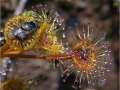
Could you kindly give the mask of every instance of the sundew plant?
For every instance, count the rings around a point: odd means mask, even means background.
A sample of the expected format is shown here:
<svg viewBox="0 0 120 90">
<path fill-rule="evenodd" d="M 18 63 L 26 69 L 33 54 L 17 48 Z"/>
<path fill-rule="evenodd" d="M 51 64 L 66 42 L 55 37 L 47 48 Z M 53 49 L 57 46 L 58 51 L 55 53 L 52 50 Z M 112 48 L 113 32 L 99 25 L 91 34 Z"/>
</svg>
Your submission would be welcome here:
<svg viewBox="0 0 120 90">
<path fill-rule="evenodd" d="M 73 83 L 74 84 L 70 87 L 76 89 L 80 88 L 80 90 L 81 90 L 83 85 L 84 85 L 84 81 L 87 81 L 88 86 L 91 90 L 92 87 L 93 89 L 95 84 L 100 82 L 101 83 L 105 81 L 106 80 L 106 76 L 105 72 L 110 70 L 109 66 L 107 65 L 111 65 L 112 57 L 109 56 L 111 51 L 108 47 L 107 43 L 100 42 L 104 41 L 106 34 L 105 32 L 101 33 L 101 35 L 96 38 L 94 38 L 94 30 L 96 30 L 96 27 L 91 25 L 88 21 L 88 23 L 83 23 L 82 26 L 82 30 L 79 29 L 79 24 L 75 23 L 76 30 L 73 31 L 71 27 L 69 27 L 70 37 L 74 39 L 75 43 L 70 43 L 67 39 L 68 37 L 64 31 L 65 31 L 64 24 L 64 19 L 61 18 L 58 12 L 53 9 L 55 8 L 48 8 L 47 5 L 41 5 L 41 4 L 31 8 L 31 10 L 26 10 L 20 14 L 14 16 L 7 21 L 3 30 L 4 36 L 6 43 L 2 46 L 1 47 L 1 58 L 7 57 L 18 58 L 27 58 L 26 60 L 30 58 L 32 58 L 41 60 L 47 60 L 51 61 L 51 65 L 53 70 L 59 67 L 61 75 L 63 79 L 63 82 L 67 82 L 67 77 L 69 77 L 74 71 L 76 74 Z M 30 84 L 29 84 L 27 80 L 20 77 L 21 78 L 17 78 L 1 83 L 0 85 L 3 90 L 28 90 Z M 40 51 L 44 51 L 47 53 L 41 54 L 37 54 L 35 53 L 34 55 L 28 54 L 20 54 L 22 53 L 29 50 Z M 58 39 L 58 35 L 62 37 L 61 39 Z M 97 29 L 102 29 L 99 25 Z M 61 31 L 64 33 L 59 33 L 59 31 Z M 73 33 L 76 31 L 77 35 Z M 34 90 L 34 88 L 30 88 L 31 90 L 33 89 Z M 66 39 L 66 41 L 63 40 Z"/>
</svg>

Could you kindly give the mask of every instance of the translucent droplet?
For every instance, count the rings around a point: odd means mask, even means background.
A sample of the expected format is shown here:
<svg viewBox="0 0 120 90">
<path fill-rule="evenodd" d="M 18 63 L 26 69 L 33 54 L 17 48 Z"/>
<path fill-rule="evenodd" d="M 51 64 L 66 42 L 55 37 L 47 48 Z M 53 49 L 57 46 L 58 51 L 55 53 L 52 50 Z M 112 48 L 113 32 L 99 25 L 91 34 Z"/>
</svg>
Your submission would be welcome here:
<svg viewBox="0 0 120 90">
<path fill-rule="evenodd" d="M 66 82 L 65 78 L 64 80 L 63 78 L 63 82 Z"/>
<path fill-rule="evenodd" d="M 59 67 L 59 64 L 57 64 L 57 67 Z"/>
<path fill-rule="evenodd" d="M 9 68 L 9 72 L 12 72 L 12 68 Z"/>
<path fill-rule="evenodd" d="M 0 75 L 5 76 L 6 76 L 6 72 L 4 72 Z"/>
<path fill-rule="evenodd" d="M 109 67 L 108 69 L 107 67 L 106 71 L 110 71 Z"/>
<path fill-rule="evenodd" d="M 77 86 L 80 88 L 82 88 L 82 85 Z"/>
<path fill-rule="evenodd" d="M 67 77 L 68 76 L 71 74 L 67 73 Z"/>
<path fill-rule="evenodd" d="M 106 65 L 108 62 L 105 62 Z"/>
<path fill-rule="evenodd" d="M 11 60 L 8 60 L 8 63 L 11 63 Z"/>
<path fill-rule="evenodd" d="M 65 34 L 63 32 L 63 38 L 65 38 Z"/>
<path fill-rule="evenodd" d="M 62 77 L 65 75 L 61 74 L 61 78 Z"/>
</svg>

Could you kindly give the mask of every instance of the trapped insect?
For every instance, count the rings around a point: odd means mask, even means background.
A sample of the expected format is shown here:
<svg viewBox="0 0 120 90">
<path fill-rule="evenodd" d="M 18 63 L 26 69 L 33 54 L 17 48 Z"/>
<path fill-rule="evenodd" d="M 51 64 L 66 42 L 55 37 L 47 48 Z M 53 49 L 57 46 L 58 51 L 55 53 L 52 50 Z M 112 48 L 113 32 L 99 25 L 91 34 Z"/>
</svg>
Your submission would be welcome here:
<svg viewBox="0 0 120 90">
<path fill-rule="evenodd" d="M 26 37 L 31 34 L 34 34 L 37 30 L 39 26 L 35 23 L 33 22 L 25 22 L 23 23 L 19 26 L 15 28 L 8 32 L 8 37 L 9 39 L 18 38 L 20 40 L 25 40 Z"/>
</svg>

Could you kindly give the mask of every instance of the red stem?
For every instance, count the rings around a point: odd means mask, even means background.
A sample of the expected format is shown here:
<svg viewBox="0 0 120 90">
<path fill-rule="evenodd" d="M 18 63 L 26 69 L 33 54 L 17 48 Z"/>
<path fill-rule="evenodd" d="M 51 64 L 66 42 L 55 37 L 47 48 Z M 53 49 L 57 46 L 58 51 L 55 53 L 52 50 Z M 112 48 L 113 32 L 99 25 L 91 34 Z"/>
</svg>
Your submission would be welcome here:
<svg viewBox="0 0 120 90">
<path fill-rule="evenodd" d="M 60 59 L 71 59 L 71 56 L 69 56 L 65 54 L 61 54 L 49 55 L 39 55 L 41 56 L 35 55 L 30 55 L 16 54 L 3 54 L 2 53 L 1 58 L 6 57 L 19 58 L 32 58 L 37 59 L 50 60 L 59 58 Z"/>
</svg>

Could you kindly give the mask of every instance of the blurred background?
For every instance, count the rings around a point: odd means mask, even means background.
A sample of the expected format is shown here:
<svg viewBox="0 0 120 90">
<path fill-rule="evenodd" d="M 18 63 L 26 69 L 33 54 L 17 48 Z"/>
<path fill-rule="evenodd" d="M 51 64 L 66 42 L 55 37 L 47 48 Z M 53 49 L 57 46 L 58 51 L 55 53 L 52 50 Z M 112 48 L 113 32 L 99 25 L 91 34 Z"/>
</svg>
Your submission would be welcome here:
<svg viewBox="0 0 120 90">
<path fill-rule="evenodd" d="M 6 42 L 2 39 L 3 35 L 1 30 L 5 27 L 4 26 L 8 19 L 14 16 L 19 14 L 25 9 L 31 9 L 31 7 L 37 5 L 37 4 L 41 4 L 45 5 L 46 4 L 50 7 L 54 6 L 64 20 L 65 26 L 65 32 L 68 32 L 68 27 L 72 27 L 74 32 L 75 27 L 75 23 L 78 23 L 80 28 L 82 28 L 82 24 L 86 22 L 86 24 L 90 22 L 90 25 L 98 26 L 101 25 L 101 29 L 97 30 L 97 34 L 104 31 L 107 33 L 106 40 L 106 41 L 109 45 L 109 47 L 112 51 L 111 56 L 113 57 L 113 61 L 111 65 L 110 64 L 111 71 L 106 73 L 107 77 L 107 81 L 102 84 L 98 84 L 91 90 L 118 90 L 119 74 L 119 33 L 120 35 L 119 26 L 119 19 L 120 7 L 119 0 L 0 0 L 0 4 L 1 12 L 0 14 L 1 18 L 0 22 L 1 24 L 0 28 L 1 32 L 1 37 L 2 42 L 1 44 Z M 74 90 L 71 86 L 74 80 L 75 76 L 74 74 L 70 75 L 67 79 L 67 82 L 63 82 L 63 78 L 60 75 L 59 70 L 53 71 L 50 67 L 50 63 L 47 61 L 41 61 L 32 59 L 28 60 L 23 60 L 12 58 L 4 58 L 4 60 L 0 62 L 1 66 L 0 71 L 1 69 L 1 76 L 5 76 L 1 78 L 0 79 L 1 81 L 5 81 L 8 78 L 21 76 L 22 75 L 27 78 L 35 80 L 39 80 L 39 81 L 35 86 L 36 90 Z M 89 90 L 89 88 L 85 84 L 83 90 Z M 9 70 L 12 73 L 8 73 Z M 26 73 L 30 73 L 29 75 Z M 67 38 L 71 39 L 70 37 Z"/>
</svg>

